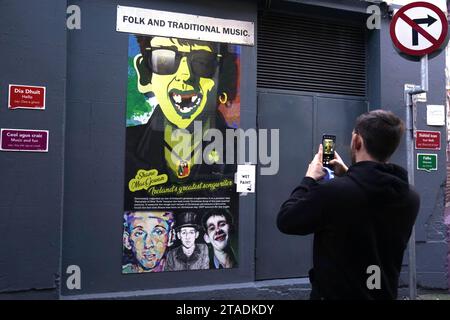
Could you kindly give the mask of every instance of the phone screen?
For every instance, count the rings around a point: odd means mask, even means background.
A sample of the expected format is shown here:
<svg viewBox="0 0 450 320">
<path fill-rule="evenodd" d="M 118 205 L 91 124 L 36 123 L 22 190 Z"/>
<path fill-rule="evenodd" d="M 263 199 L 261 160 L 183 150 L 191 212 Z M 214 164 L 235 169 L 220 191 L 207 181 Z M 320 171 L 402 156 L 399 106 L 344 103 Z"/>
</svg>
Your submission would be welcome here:
<svg viewBox="0 0 450 320">
<path fill-rule="evenodd" d="M 329 162 L 334 159 L 335 148 L 336 140 L 336 136 L 332 135 L 323 135 L 322 141 L 323 151 L 323 165 L 327 167 L 329 167 Z"/>
</svg>

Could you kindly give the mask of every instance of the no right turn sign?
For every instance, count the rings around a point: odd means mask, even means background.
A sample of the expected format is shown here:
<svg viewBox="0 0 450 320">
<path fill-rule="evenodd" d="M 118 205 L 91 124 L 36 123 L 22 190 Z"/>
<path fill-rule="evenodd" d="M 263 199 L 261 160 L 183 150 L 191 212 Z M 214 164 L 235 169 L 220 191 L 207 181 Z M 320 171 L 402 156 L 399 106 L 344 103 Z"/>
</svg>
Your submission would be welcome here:
<svg viewBox="0 0 450 320">
<path fill-rule="evenodd" d="M 395 15 L 391 23 L 390 28 L 391 37 L 396 47 L 401 51 L 407 54 L 415 56 L 421 56 L 432 53 L 440 48 L 446 39 L 448 30 L 448 24 L 446 16 L 439 7 L 427 2 L 414 2 L 402 7 Z"/>
</svg>

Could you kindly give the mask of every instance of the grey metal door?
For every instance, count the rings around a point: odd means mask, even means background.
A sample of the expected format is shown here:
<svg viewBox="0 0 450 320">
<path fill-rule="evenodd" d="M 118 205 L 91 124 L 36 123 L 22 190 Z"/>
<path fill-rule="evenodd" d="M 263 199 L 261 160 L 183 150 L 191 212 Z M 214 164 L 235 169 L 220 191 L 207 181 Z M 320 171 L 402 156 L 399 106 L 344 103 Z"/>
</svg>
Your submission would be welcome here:
<svg viewBox="0 0 450 320">
<path fill-rule="evenodd" d="M 281 205 L 300 182 L 304 175 L 307 167 L 321 141 L 322 134 L 328 133 L 337 135 L 337 150 L 343 158 L 346 163 L 350 163 L 349 147 L 354 121 L 358 115 L 367 111 L 367 105 L 364 98 L 341 96 L 334 96 L 280 92 L 281 91 L 259 91 L 258 96 L 258 129 L 280 129 L 280 164 L 278 174 L 270 176 L 259 176 L 257 184 L 257 220 L 256 257 L 256 278 L 260 280 L 267 279 L 299 277 L 306 277 L 312 265 L 312 236 L 299 237 L 281 234 L 276 227 L 276 216 Z"/>
<path fill-rule="evenodd" d="M 258 93 L 258 123 L 259 129 L 280 129 L 280 161 L 278 174 L 270 176 L 259 176 L 257 184 L 257 204 L 256 275 L 257 279 L 283 278 L 304 275 L 311 263 L 311 237 L 306 237 L 299 242 L 297 238 L 281 234 L 276 227 L 276 214 L 282 202 L 301 179 L 305 164 L 309 161 L 312 148 L 313 97 L 300 95 L 272 93 Z"/>
<path fill-rule="evenodd" d="M 337 149 L 345 161 L 349 162 L 349 146 L 354 122 L 356 117 L 367 110 L 366 95 L 366 48 L 365 25 L 359 21 L 346 18 L 344 12 L 338 15 L 329 13 L 326 17 L 308 13 L 308 6 L 293 6 L 289 9 L 278 11 L 265 11 L 260 14 L 258 24 L 258 61 L 257 65 L 258 101 L 258 129 L 280 129 L 280 163 L 278 175 L 269 176 L 259 176 L 257 183 L 256 278 L 260 280 L 280 278 L 306 277 L 312 264 L 312 236 L 300 237 L 281 234 L 276 227 L 276 216 L 281 205 L 288 197 L 293 189 L 300 183 L 324 133 L 337 134 Z"/>
</svg>

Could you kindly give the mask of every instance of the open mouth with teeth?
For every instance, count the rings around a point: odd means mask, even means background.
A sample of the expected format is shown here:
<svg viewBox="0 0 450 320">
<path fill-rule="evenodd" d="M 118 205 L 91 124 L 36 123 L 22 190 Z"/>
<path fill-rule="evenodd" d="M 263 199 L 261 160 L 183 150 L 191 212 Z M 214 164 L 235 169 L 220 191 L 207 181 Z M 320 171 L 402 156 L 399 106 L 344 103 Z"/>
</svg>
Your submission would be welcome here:
<svg viewBox="0 0 450 320">
<path fill-rule="evenodd" d="M 223 231 L 222 233 L 220 233 L 216 235 L 215 234 L 214 240 L 220 242 L 225 241 L 226 237 L 226 235 Z"/>
<path fill-rule="evenodd" d="M 185 118 L 189 118 L 197 109 L 199 107 L 202 100 L 202 94 L 192 90 L 190 91 L 183 91 L 174 89 L 169 92 L 169 97 L 171 102 L 178 114 Z"/>
</svg>

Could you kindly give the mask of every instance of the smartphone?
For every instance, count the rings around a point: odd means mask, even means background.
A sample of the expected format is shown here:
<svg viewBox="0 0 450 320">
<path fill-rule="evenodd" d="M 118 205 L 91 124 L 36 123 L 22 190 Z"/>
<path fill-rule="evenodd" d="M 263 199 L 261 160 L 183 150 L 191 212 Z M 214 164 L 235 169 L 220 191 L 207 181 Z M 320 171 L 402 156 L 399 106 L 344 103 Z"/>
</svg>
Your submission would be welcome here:
<svg viewBox="0 0 450 320">
<path fill-rule="evenodd" d="M 336 136 L 334 135 L 325 134 L 322 136 L 323 156 L 323 166 L 326 167 L 330 167 L 329 162 L 335 158 L 335 156 Z"/>
</svg>

